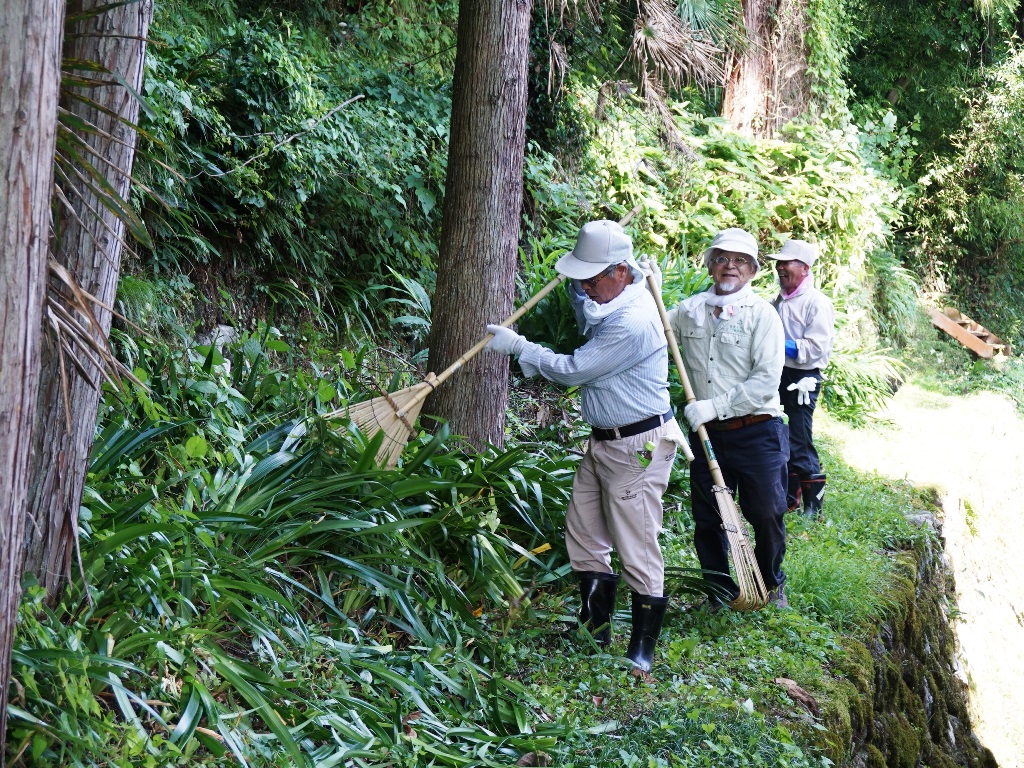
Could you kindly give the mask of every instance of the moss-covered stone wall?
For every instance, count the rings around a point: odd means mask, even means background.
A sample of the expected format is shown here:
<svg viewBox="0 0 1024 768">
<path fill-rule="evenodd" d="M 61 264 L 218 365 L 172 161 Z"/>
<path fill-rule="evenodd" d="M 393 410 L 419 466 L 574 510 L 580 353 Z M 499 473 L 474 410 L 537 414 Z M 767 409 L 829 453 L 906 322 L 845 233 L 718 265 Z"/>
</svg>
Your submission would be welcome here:
<svg viewBox="0 0 1024 768">
<path fill-rule="evenodd" d="M 924 537 L 911 549 L 893 553 L 897 575 L 887 618 L 861 639 L 845 638 L 843 651 L 820 699 L 825 730 L 818 741 L 824 753 L 838 765 L 858 768 L 998 768 L 994 756 L 974 735 L 969 717 L 965 683 L 957 673 L 955 657 L 956 640 L 949 609 L 956 603 L 952 575 L 944 562 L 939 524 L 929 513 L 918 513 L 913 520 L 934 534 Z"/>
</svg>

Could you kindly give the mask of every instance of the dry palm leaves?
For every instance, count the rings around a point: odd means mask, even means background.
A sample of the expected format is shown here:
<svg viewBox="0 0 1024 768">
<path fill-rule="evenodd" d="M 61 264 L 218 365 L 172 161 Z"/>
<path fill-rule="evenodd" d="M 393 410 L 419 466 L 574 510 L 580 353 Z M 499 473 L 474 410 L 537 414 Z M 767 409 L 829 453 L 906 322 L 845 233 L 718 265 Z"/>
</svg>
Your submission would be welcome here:
<svg viewBox="0 0 1024 768">
<path fill-rule="evenodd" d="M 629 57 L 636 62 L 642 91 L 647 93 L 655 82 L 660 81 L 677 88 L 689 82 L 695 82 L 705 87 L 718 85 L 725 79 L 720 49 L 712 43 L 699 39 L 687 23 L 681 21 L 673 6 L 663 0 L 637 0 L 637 15 Z"/>
<path fill-rule="evenodd" d="M 51 280 L 45 308 L 45 322 L 54 339 L 60 361 L 62 391 L 65 402 L 65 411 L 70 419 L 68 365 L 74 368 L 83 379 L 94 387 L 100 386 L 85 364 L 91 364 L 115 389 L 121 389 L 123 377 L 145 390 L 145 385 L 115 356 L 103 326 L 94 314 L 94 307 L 101 307 L 116 315 L 115 311 L 81 287 L 72 273 L 51 257 L 49 264 Z"/>
</svg>

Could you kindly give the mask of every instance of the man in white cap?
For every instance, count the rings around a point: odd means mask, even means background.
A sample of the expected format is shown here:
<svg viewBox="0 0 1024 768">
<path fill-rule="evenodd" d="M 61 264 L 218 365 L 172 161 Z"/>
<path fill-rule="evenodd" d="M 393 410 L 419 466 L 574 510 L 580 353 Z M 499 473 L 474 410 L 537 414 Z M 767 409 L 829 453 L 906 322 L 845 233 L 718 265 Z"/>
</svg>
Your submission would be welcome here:
<svg viewBox="0 0 1024 768">
<path fill-rule="evenodd" d="M 740 228 L 721 230 L 704 253 L 704 262 L 714 283 L 708 290 L 686 299 L 669 314 L 696 400 L 685 407 L 684 414 L 691 428 L 690 440 L 695 458 L 690 467 L 692 512 L 695 524 L 694 545 L 706 579 L 738 597 L 738 586 L 729 574 L 728 542 L 714 498 L 712 474 L 695 431 L 704 424 L 727 486 L 737 492 L 739 509 L 755 531 L 755 557 L 772 601 L 779 607 L 787 607 L 782 566 L 786 547 L 784 517 L 786 508 L 783 478 L 788 457 L 788 435 L 782 417 L 778 389 L 783 363 L 784 338 L 781 320 L 770 304 L 753 293 L 749 284 L 758 271 L 758 248 L 754 237 Z M 714 611 L 721 609 L 724 601 L 709 592 L 709 608 Z"/>
<path fill-rule="evenodd" d="M 486 328 L 494 336 L 486 349 L 517 357 L 526 376 L 540 375 L 558 384 L 580 387 L 582 416 L 592 427 L 588 448 L 575 474 L 572 496 L 566 512 L 566 542 L 570 563 L 579 583 L 581 598 L 580 621 L 603 646 L 610 643 L 618 577 L 612 567 L 611 550 L 618 552 L 623 578 L 632 591 L 632 634 L 626 655 L 638 668 L 649 672 L 668 601 L 664 594 L 664 561 L 658 540 L 663 518 L 662 501 L 677 447 L 684 439 L 673 414 L 669 397 L 667 344 L 657 307 L 645 284 L 645 273 L 633 258 L 631 239 L 616 222 L 603 220 L 586 223 L 580 231 L 574 249 L 557 260 L 556 270 L 570 279 L 569 291 L 582 335 L 588 340 L 571 355 L 560 355 L 496 324 Z"/>
<path fill-rule="evenodd" d="M 780 292 L 773 303 L 781 319 L 785 333 L 785 362 L 779 388 L 781 401 L 789 420 L 790 454 L 787 471 L 787 508 L 794 512 L 803 502 L 803 514 L 813 519 L 821 515 L 826 481 L 813 440 L 813 416 L 820 389 L 821 371 L 827 366 L 834 339 L 834 310 L 831 300 L 814 286 L 810 271 L 817 258 L 817 249 L 807 241 L 792 239 L 785 242 L 779 252 L 767 257 L 775 260 Z"/>
</svg>

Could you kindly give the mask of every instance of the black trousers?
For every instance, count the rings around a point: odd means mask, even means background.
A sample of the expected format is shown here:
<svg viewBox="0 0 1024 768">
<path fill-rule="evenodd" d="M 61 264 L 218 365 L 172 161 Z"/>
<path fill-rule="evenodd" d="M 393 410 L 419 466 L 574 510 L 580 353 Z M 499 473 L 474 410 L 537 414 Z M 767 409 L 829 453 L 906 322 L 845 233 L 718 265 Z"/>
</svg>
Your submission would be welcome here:
<svg viewBox="0 0 1024 768">
<path fill-rule="evenodd" d="M 775 418 L 733 430 L 708 432 L 712 447 L 727 486 L 737 493 L 739 509 L 754 530 L 754 554 L 767 587 L 771 588 L 785 582 L 785 575 L 781 568 L 786 548 L 784 515 L 787 508 L 783 474 L 789 455 L 787 428 L 780 418 Z M 702 569 L 728 574 L 728 542 L 712 491 L 712 477 L 704 451 L 695 433 L 689 433 L 695 459 L 690 467 L 692 512 L 695 524 L 694 543 Z M 706 577 L 736 592 L 738 587 L 729 575 Z"/>
<path fill-rule="evenodd" d="M 821 473 L 821 466 L 818 454 L 813 442 L 813 416 L 821 386 L 821 375 L 818 369 L 802 370 L 784 366 L 779 389 L 779 394 L 784 409 L 789 419 L 789 437 L 790 453 L 787 474 L 795 474 L 801 479 L 807 479 L 810 475 Z M 810 404 L 798 404 L 799 391 L 786 389 L 789 385 L 809 376 L 818 380 L 818 386 L 810 394 Z"/>
</svg>

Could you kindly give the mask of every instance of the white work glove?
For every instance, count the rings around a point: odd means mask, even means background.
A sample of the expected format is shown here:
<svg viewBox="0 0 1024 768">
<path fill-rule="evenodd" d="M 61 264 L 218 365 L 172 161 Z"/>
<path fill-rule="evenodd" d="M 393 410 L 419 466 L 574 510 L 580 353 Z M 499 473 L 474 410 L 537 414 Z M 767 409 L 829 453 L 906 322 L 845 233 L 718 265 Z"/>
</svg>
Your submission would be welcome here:
<svg viewBox="0 0 1024 768">
<path fill-rule="evenodd" d="M 813 377 L 805 377 L 787 387 L 788 391 L 798 390 L 798 395 L 797 399 L 798 405 L 810 405 L 810 393 L 816 389 L 818 381 Z"/>
<path fill-rule="evenodd" d="M 684 411 L 684 415 L 692 430 L 695 431 L 702 425 L 718 418 L 717 410 L 712 400 L 698 400 L 685 406 Z"/>
<path fill-rule="evenodd" d="M 639 263 L 640 269 L 644 276 L 645 284 L 648 276 L 653 276 L 655 283 L 660 293 L 663 282 L 663 277 L 658 261 L 645 255 Z"/>
<path fill-rule="evenodd" d="M 528 339 L 501 325 L 486 325 L 487 332 L 493 336 L 484 349 L 489 351 L 514 357 L 519 357 Z"/>
</svg>

